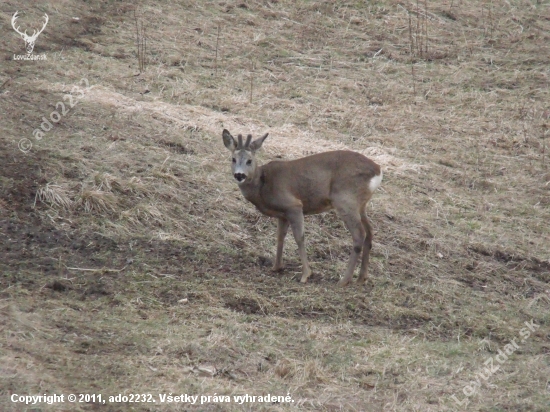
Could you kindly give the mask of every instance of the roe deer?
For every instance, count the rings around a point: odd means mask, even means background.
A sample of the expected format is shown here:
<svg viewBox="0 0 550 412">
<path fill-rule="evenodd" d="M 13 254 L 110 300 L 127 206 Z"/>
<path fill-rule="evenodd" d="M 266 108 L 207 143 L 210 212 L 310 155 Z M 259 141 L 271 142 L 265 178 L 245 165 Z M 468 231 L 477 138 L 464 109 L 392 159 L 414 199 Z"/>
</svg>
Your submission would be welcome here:
<svg viewBox="0 0 550 412">
<path fill-rule="evenodd" d="M 351 151 L 336 151 L 321 153 L 290 161 L 273 161 L 262 166 L 258 165 L 255 156 L 256 151 L 261 147 L 268 134 L 252 142 L 252 135 L 248 135 L 245 144 L 241 135 L 235 140 L 228 130 L 224 129 L 222 135 L 224 144 L 232 153 L 232 172 L 244 197 L 256 206 L 259 211 L 265 215 L 278 218 L 277 239 L 277 248 L 274 266 L 274 271 L 282 270 L 282 256 L 284 240 L 290 225 L 299 250 L 299 254 L 303 265 L 301 282 L 305 283 L 311 274 L 306 254 L 304 235 L 304 215 L 316 214 L 335 209 L 352 235 L 353 247 L 345 275 L 338 284 L 344 286 L 350 283 L 361 252 L 363 252 L 358 284 L 365 283 L 373 235 L 372 228 L 366 214 L 367 203 L 382 180 L 381 167 L 361 154 Z"/>
</svg>

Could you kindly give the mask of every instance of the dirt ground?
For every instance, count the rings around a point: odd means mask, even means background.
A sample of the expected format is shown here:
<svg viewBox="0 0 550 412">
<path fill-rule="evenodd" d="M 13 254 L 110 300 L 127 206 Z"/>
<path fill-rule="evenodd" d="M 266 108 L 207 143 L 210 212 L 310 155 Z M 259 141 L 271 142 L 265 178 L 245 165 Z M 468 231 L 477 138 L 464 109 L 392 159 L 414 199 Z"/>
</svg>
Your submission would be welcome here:
<svg viewBox="0 0 550 412">
<path fill-rule="evenodd" d="M 550 0 L 469 1 L 373 1 L 85 1 L 56 2 L 5 1 L 0 6 L 0 411 L 230 411 L 245 410 L 380 411 L 546 411 L 550 409 L 550 105 Z M 367 285 L 337 288 L 352 248 L 351 237 L 335 213 L 306 217 L 307 253 L 314 273 L 306 285 L 300 284 L 301 266 L 292 236 L 287 236 L 284 272 L 272 273 L 276 225 L 244 199 L 230 174 L 230 158 L 220 136 L 225 127 L 235 134 L 270 134 L 259 155 L 260 163 L 337 149 L 351 149 L 367 155 L 383 167 L 384 181 L 368 206 L 375 234 Z M 47 12 L 49 23 L 37 39 L 33 54 L 48 56 L 44 61 L 14 60 L 14 55 L 25 54 L 25 43 L 10 25 L 16 10 L 21 31 L 40 28 Z M 64 403 L 26 405 L 12 401 L 13 395 L 65 394 Z M 138 66 L 137 36 L 143 36 L 144 71 Z M 114 396 L 144 394 L 140 402 L 118 401 Z M 162 396 L 199 396 L 194 404 L 181 399 L 170 402 Z M 289 398 L 260 401 L 266 395 Z M 77 402 L 66 401 L 69 394 L 77 394 Z M 97 401 L 80 395 L 102 395 Z"/>
</svg>

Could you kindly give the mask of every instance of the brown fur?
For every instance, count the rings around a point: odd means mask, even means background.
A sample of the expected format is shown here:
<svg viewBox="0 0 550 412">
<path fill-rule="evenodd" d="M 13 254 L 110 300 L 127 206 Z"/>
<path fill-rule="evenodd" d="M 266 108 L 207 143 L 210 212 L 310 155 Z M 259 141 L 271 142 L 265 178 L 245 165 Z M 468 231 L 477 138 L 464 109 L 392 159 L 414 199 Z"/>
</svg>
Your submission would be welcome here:
<svg viewBox="0 0 550 412">
<path fill-rule="evenodd" d="M 305 252 L 305 244 L 303 226 L 303 215 L 316 214 L 335 209 L 352 235 L 354 245 L 346 273 L 340 284 L 345 285 L 350 282 L 360 254 L 364 252 L 358 282 L 365 282 L 372 240 L 372 228 L 366 215 L 366 206 L 372 194 L 369 184 L 373 178 L 381 175 L 381 168 L 375 163 L 361 154 L 350 151 L 335 151 L 322 153 L 290 161 L 273 161 L 262 166 L 256 165 L 255 152 L 261 146 L 266 135 L 250 144 L 249 138 L 241 150 L 228 132 L 224 130 L 224 142 L 233 155 L 240 159 L 234 163 L 234 174 L 247 177 L 238 184 L 245 198 L 256 206 L 265 215 L 278 218 L 277 252 L 274 269 L 279 271 L 282 267 L 282 254 L 284 239 L 290 225 L 297 243 L 303 266 L 302 282 L 306 282 L 311 273 Z M 251 161 L 249 166 L 245 166 L 247 161 Z"/>
</svg>

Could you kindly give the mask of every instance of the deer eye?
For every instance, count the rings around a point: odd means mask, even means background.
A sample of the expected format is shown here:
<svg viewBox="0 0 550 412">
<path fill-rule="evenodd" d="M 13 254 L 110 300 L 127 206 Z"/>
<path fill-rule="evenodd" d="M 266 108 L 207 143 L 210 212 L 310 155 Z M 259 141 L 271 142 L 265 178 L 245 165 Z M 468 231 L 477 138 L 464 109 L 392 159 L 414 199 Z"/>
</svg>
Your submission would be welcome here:
<svg viewBox="0 0 550 412">
<path fill-rule="evenodd" d="M 249 165 L 251 165 L 252 161 L 253 160 L 247 160 L 246 164 Z"/>
<path fill-rule="evenodd" d="M 232 162 L 235 163 L 236 163 L 236 158 L 232 158 Z"/>
</svg>

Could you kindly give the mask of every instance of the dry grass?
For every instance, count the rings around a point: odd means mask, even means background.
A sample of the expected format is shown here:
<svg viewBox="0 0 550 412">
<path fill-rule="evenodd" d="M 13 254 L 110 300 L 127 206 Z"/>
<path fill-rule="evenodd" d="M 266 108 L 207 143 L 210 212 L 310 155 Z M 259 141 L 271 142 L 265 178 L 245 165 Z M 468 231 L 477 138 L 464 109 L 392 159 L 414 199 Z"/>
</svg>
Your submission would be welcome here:
<svg viewBox="0 0 550 412">
<path fill-rule="evenodd" d="M 93 212 L 102 214 L 111 211 L 115 211 L 116 202 L 116 198 L 110 193 L 104 191 L 98 190 L 83 190 L 77 202 L 83 208 L 85 212 L 89 213 L 93 213 Z"/>
<path fill-rule="evenodd" d="M 66 189 L 58 185 L 47 183 L 46 185 L 37 189 L 35 197 L 34 205 L 35 207 L 37 201 L 43 202 L 53 207 L 70 208 L 73 202 L 70 198 Z"/>
<path fill-rule="evenodd" d="M 104 410 L 411 410 L 547 410 L 550 402 L 548 353 L 550 293 L 550 173 L 548 164 L 550 4 L 546 1 L 477 2 L 473 1 L 422 2 L 234 1 L 140 2 L 140 15 L 146 16 L 147 71 L 140 72 L 135 50 L 134 4 L 123 2 L 64 2 L 25 7 L 29 20 L 47 11 L 51 24 L 38 39 L 34 52 L 49 54 L 45 63 L 4 60 L 0 81 L 0 225 L 2 232 L 0 271 L 0 410 L 22 410 L 8 400 L 11 393 L 173 393 L 233 395 L 291 394 L 294 404 L 228 404 L 186 405 L 108 404 Z M 297 283 L 301 267 L 290 235 L 285 252 L 286 271 L 274 275 L 269 268 L 275 249 L 275 224 L 244 201 L 229 173 L 229 159 L 220 137 L 224 127 L 236 133 L 270 133 L 259 160 L 288 159 L 345 147 L 365 154 L 384 166 L 384 183 L 368 208 L 375 232 L 369 283 L 364 289 L 335 289 L 351 250 L 350 236 L 334 213 L 306 218 L 306 235 L 313 276 L 306 286 Z M 94 86 L 26 155 L 18 150 L 17 142 L 31 133 L 83 76 Z M 464 399 L 463 389 L 532 318 L 539 327 L 462 408 L 450 396 Z M 22 39 L 10 32 L 0 40 L 6 55 L 23 52 Z M 13 11 L 8 3 L 0 5 L 0 21 L 7 30 Z M 40 406 L 44 410 L 74 410 L 74 405 Z M 81 403 L 80 410 L 92 410 L 95 406 Z"/>
</svg>

